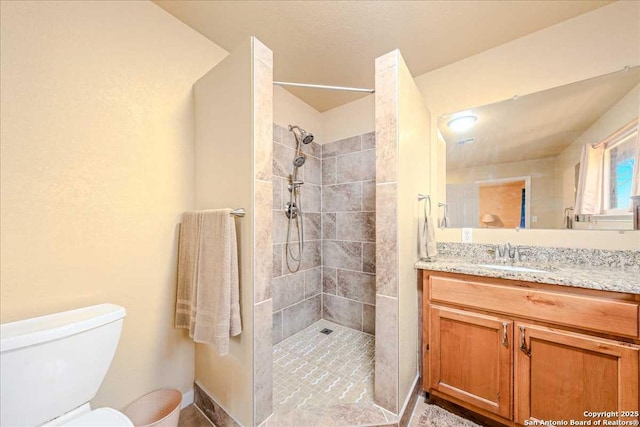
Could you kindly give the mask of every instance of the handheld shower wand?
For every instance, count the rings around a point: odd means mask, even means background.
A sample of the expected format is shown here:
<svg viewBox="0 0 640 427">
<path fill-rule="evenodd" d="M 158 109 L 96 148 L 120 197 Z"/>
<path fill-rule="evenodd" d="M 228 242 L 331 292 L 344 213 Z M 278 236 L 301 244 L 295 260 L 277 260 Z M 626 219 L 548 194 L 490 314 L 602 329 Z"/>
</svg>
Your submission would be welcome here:
<svg viewBox="0 0 640 427">
<path fill-rule="evenodd" d="M 287 267 L 292 272 L 298 271 L 304 254 L 304 225 L 303 212 L 301 206 L 301 196 L 300 187 L 305 183 L 297 178 L 298 169 L 304 165 L 306 160 L 306 156 L 302 151 L 302 144 L 308 145 L 313 141 L 314 137 L 312 133 L 308 132 L 296 125 L 289 125 L 289 130 L 293 133 L 296 140 L 296 149 L 295 156 L 292 162 L 293 166 L 293 171 L 289 178 L 288 189 L 290 193 L 290 200 L 285 205 L 285 213 L 288 219 L 287 232 L 286 248 L 285 252 Z M 292 225 L 297 228 L 297 238 L 298 253 L 296 254 L 292 251 L 291 244 L 291 233 Z M 298 264 L 293 269 L 289 262 L 290 258 Z"/>
</svg>

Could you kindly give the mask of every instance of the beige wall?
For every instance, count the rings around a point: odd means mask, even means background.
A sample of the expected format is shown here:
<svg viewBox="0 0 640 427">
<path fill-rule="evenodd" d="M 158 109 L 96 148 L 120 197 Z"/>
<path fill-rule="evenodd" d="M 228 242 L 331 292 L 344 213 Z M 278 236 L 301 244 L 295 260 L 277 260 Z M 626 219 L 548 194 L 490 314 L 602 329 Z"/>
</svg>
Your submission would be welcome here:
<svg viewBox="0 0 640 427">
<path fill-rule="evenodd" d="M 375 89 L 376 175 L 376 300 L 374 398 L 376 404 L 394 413 L 399 413 L 399 361 L 398 280 L 399 265 L 398 244 L 397 175 L 398 128 L 397 124 L 398 108 L 398 65 L 399 51 L 395 50 L 376 59 L 375 66 Z"/>
<path fill-rule="evenodd" d="M 620 70 L 627 65 L 633 66 L 640 64 L 640 2 L 616 2 L 609 5 L 508 43 L 417 77 L 416 81 L 432 114 L 432 137 L 437 131 L 437 118 L 443 114 L 500 101 L 516 95 L 523 95 Z M 640 238 L 616 239 L 612 242 L 603 240 L 600 232 L 574 231 L 558 240 L 547 238 L 558 235 L 534 230 L 518 235 L 521 244 L 576 246 L 640 249 Z M 504 242 L 505 236 L 493 230 L 485 230 L 478 236 L 484 236 L 488 243 Z M 438 199 L 443 199 L 445 179 L 442 172 L 433 191 Z M 460 242 L 460 231 L 455 232 L 437 233 L 439 240 L 451 239 Z"/>
<path fill-rule="evenodd" d="M 200 344 L 196 345 L 195 360 L 195 378 L 215 401 L 243 425 L 253 425 L 253 390 L 252 386 L 253 346 L 253 262 L 254 182 L 253 178 L 252 67 L 252 43 L 247 39 L 219 64 L 199 80 L 194 86 L 196 135 L 195 140 L 195 171 L 196 209 L 235 208 L 246 208 L 246 217 L 236 220 L 239 248 L 241 314 L 243 331 L 239 336 L 230 338 L 229 355 L 220 357 L 212 346 Z"/>
<path fill-rule="evenodd" d="M 287 129 L 289 125 L 297 125 L 310 132 L 314 135 L 314 141 L 320 144 L 333 141 L 334 140 L 327 140 L 324 131 L 325 125 L 322 114 L 280 86 L 274 86 L 273 93 L 273 115 L 275 123 Z"/>
<path fill-rule="evenodd" d="M 402 411 L 418 373 L 418 297 L 417 274 L 413 266 L 418 259 L 417 246 L 419 207 L 417 194 L 425 191 L 428 185 L 429 112 L 425 107 L 420 93 L 399 51 L 395 50 L 376 59 L 375 125 L 376 129 L 376 306 L 375 387 L 374 399 L 377 404 L 397 414 Z"/>
<path fill-rule="evenodd" d="M 551 230 L 484 229 L 473 229 L 473 243 L 500 244 L 507 242 L 518 245 L 559 246 L 559 247 L 615 250 L 638 250 L 640 246 L 640 234 L 636 231 L 623 231 L 607 230 L 589 231 L 563 230 L 559 229 Z M 443 242 L 461 242 L 461 229 L 439 229 L 437 233 L 437 240 Z"/>
<path fill-rule="evenodd" d="M 375 104 L 375 98 L 373 94 L 321 113 L 325 134 L 326 142 L 331 142 L 366 133 L 375 131 L 375 116 L 374 112 Z"/>
<path fill-rule="evenodd" d="M 273 186 L 272 178 L 273 166 L 273 51 L 252 36 L 252 97 L 253 112 L 252 116 L 253 140 L 253 203 L 254 217 L 253 250 L 254 256 L 252 260 L 254 266 L 253 287 L 254 302 L 253 323 L 253 373 L 254 425 L 260 425 L 273 411 L 273 292 L 272 288 L 273 268 Z"/>
<path fill-rule="evenodd" d="M 418 373 L 418 364 L 420 352 L 418 341 L 418 282 L 417 271 L 412 267 L 419 259 L 416 249 L 418 245 L 418 228 L 420 212 L 420 205 L 417 199 L 417 194 L 425 192 L 428 187 L 429 131 L 430 114 L 424 104 L 423 99 L 415 82 L 401 55 L 398 55 L 398 90 L 399 94 L 398 111 L 398 181 L 397 185 L 399 280 L 398 286 L 399 320 L 399 402 L 402 408 L 410 394 Z"/>
<path fill-rule="evenodd" d="M 638 117 L 640 109 L 640 85 L 636 85 L 632 90 L 613 106 L 561 153 L 557 156 L 557 176 L 562 178 L 562 184 L 560 188 L 563 207 L 574 206 L 575 202 L 574 194 L 575 180 L 575 165 L 580 162 L 581 149 L 583 145 L 596 143 L 603 140 L 616 131 L 633 120 Z"/>
<path fill-rule="evenodd" d="M 530 224 L 533 229 L 559 228 L 561 226 L 563 209 L 556 194 L 556 190 L 560 183 L 555 174 L 556 159 L 552 157 L 541 159 L 482 166 L 464 169 L 447 170 L 447 184 L 468 184 L 483 180 L 531 176 L 530 215 L 537 217 L 537 221 Z M 480 215 L 486 212 L 481 210 Z"/>
<path fill-rule="evenodd" d="M 431 141 L 438 141 L 432 149 L 440 154 L 430 158 L 431 165 L 429 171 L 432 176 L 429 192 L 433 195 L 435 200 L 444 200 L 446 180 L 443 161 L 444 143 L 437 137 L 437 119 L 443 114 L 500 101 L 519 95 L 528 94 L 620 70 L 625 66 L 640 65 L 640 2 L 630 1 L 619 1 L 449 65 L 418 76 L 415 80 L 432 115 Z M 322 114 L 338 121 L 342 116 L 338 138 L 374 130 L 370 120 L 374 113 L 373 101 L 358 100 Z M 521 234 L 525 236 L 525 241 L 521 243 L 572 246 L 590 243 L 590 247 L 615 247 L 617 240 L 625 248 L 640 249 L 640 239 L 616 239 L 612 242 L 604 242 L 600 232 L 581 231 L 572 233 L 557 241 L 546 239 L 547 233 L 536 230 Z M 505 238 L 491 230 L 485 230 L 491 243 L 501 242 Z M 362 109 L 357 115 L 348 115 L 356 106 Z M 448 230 L 442 239 L 452 237 L 452 231 Z M 458 242 L 460 230 L 454 233 Z"/>
<path fill-rule="evenodd" d="M 582 80 L 619 70 L 628 65 L 640 65 L 640 2 L 620 1 L 579 16 L 430 72 L 417 77 L 416 81 L 436 122 L 440 115 L 504 100 L 517 95 L 524 95 Z"/>
<path fill-rule="evenodd" d="M 150 2 L 38 2 L 1 2 L 1 252 L 1 287 L 0 310 L 2 322 L 105 302 L 124 305 L 127 315 L 115 360 L 93 404 L 121 408 L 139 396 L 160 387 L 175 387 L 185 392 L 192 388 L 194 369 L 194 346 L 182 330 L 173 329 L 176 277 L 177 229 L 181 212 L 194 207 L 194 173 L 192 84 L 225 55 L 224 51 Z"/>
<path fill-rule="evenodd" d="M 617 130 L 630 122 L 638 116 L 640 108 L 640 85 L 637 85 L 614 105 L 584 132 L 570 145 L 566 148 L 557 156 L 558 160 L 558 167 L 561 169 L 568 167 L 573 168 L 575 164 L 579 162 L 582 146 L 586 144 L 591 144 L 599 142 L 603 140 Z"/>
</svg>

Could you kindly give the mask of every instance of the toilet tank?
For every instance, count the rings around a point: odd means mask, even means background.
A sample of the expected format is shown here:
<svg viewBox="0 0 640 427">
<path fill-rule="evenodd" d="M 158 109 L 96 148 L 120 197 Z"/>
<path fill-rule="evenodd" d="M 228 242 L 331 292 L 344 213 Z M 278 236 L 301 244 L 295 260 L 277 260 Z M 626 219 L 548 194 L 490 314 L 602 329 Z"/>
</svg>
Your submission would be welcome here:
<svg viewBox="0 0 640 427">
<path fill-rule="evenodd" d="M 124 308 L 113 304 L 102 304 L 0 325 L 0 409 L 0 426 L 36 426 L 62 415 L 90 401 L 96 394 L 109 368 L 116 350 L 126 312 Z"/>
</svg>

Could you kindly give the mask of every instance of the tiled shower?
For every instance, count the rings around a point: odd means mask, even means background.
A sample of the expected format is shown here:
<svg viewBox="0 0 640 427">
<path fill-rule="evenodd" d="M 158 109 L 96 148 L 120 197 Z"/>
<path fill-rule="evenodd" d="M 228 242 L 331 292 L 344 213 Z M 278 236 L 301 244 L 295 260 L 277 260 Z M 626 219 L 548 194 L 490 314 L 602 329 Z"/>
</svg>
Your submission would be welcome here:
<svg viewBox="0 0 640 427">
<path fill-rule="evenodd" d="M 288 180 L 295 154 L 296 141 L 290 130 L 274 124 L 273 177 L 273 234 L 274 238 L 273 321 L 273 414 L 269 426 L 288 425 L 293 418 L 299 423 L 317 423 L 318 411 L 329 426 L 348 413 L 361 414 L 358 423 L 378 425 L 393 419 L 393 415 L 374 405 L 374 346 L 376 282 L 375 269 L 376 216 L 375 212 L 376 164 L 375 136 L 373 132 L 319 145 L 314 142 L 301 147 L 307 158 L 297 175 L 302 182 L 302 206 L 304 221 L 305 251 L 299 270 L 292 273 L 287 267 L 286 255 L 287 221 L 283 205 L 289 200 Z M 292 235 L 294 243 L 292 250 L 297 254 L 297 236 Z"/>
<path fill-rule="evenodd" d="M 293 134 L 287 129 L 275 124 L 273 128 L 273 253 L 273 343 L 275 344 L 300 331 L 320 319 L 322 310 L 322 250 L 321 191 L 322 187 L 321 146 L 314 142 L 303 147 L 306 157 L 305 165 L 300 168 L 298 178 L 305 182 L 302 188 L 302 206 L 304 222 L 304 254 L 298 271 L 292 273 L 287 267 L 286 246 L 288 220 L 285 214 L 284 205 L 289 199 L 288 176 L 292 173 L 296 144 Z M 292 230 L 292 241 L 297 241 L 297 235 Z M 293 248 L 295 254 L 298 248 Z"/>
<path fill-rule="evenodd" d="M 299 177 L 305 183 L 302 187 L 302 209 L 304 213 L 304 227 L 305 245 L 304 254 L 299 270 L 293 273 L 288 269 L 286 253 L 287 221 L 283 205 L 289 200 L 288 177 L 292 172 L 296 143 L 294 135 L 287 129 L 274 123 L 273 131 L 273 344 L 278 343 L 323 318 L 335 323 L 370 334 L 374 334 L 375 322 L 375 137 L 373 132 L 321 145 L 314 142 L 301 148 L 306 155 L 306 163 L 300 168 Z M 292 241 L 297 241 L 296 235 L 292 232 Z"/>
<path fill-rule="evenodd" d="M 375 144 L 375 135 L 373 132 L 329 143 L 322 146 L 322 206 L 323 250 L 322 254 L 323 278 L 323 318 L 341 325 L 374 335 L 375 321 L 375 296 L 376 292 L 375 265 L 376 216 L 375 211 L 375 165 L 376 161 Z"/>
</svg>

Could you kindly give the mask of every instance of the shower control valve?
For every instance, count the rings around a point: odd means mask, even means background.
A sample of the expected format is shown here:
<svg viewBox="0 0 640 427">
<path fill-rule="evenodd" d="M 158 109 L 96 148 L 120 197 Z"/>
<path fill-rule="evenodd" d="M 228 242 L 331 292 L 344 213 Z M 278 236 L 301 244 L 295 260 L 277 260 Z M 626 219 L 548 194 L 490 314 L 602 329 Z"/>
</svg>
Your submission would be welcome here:
<svg viewBox="0 0 640 427">
<path fill-rule="evenodd" d="M 298 209 L 295 203 L 286 202 L 285 207 L 285 212 L 286 216 L 290 219 L 295 218 L 298 216 Z"/>
<path fill-rule="evenodd" d="M 299 189 L 300 186 L 304 184 L 304 182 L 302 181 L 293 181 L 289 183 L 288 182 L 287 187 L 288 191 L 291 192 L 295 189 Z"/>
</svg>

